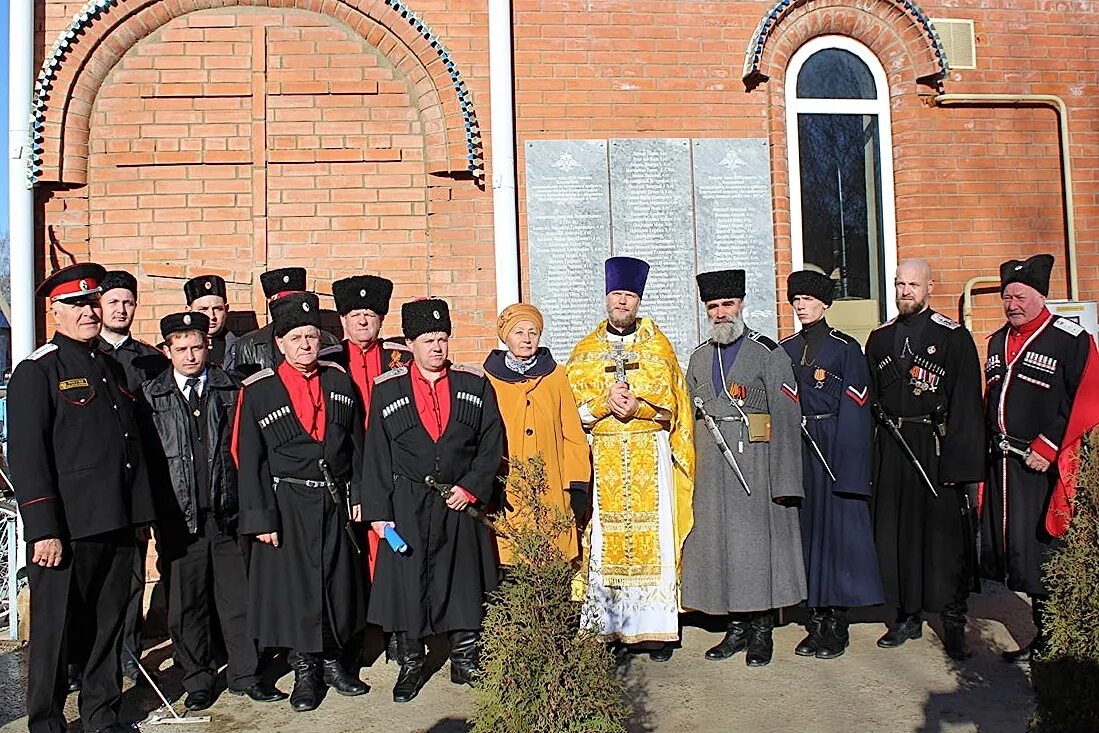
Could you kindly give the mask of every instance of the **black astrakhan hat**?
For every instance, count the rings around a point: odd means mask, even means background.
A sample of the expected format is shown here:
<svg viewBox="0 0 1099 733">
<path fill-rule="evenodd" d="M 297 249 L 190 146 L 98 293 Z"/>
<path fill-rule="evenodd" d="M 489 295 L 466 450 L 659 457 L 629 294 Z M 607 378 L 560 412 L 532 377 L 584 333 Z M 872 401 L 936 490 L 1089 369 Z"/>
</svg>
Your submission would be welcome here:
<svg viewBox="0 0 1099 733">
<path fill-rule="evenodd" d="M 371 275 L 360 275 L 338 280 L 332 283 L 332 291 L 337 310 L 341 316 L 358 309 L 368 309 L 380 316 L 387 315 L 394 282 L 383 277 Z"/>
<path fill-rule="evenodd" d="M 227 294 L 226 283 L 224 279 L 217 275 L 201 275 L 186 282 L 183 287 L 187 305 L 190 305 L 199 298 L 212 295 L 226 298 Z"/>
<path fill-rule="evenodd" d="M 745 294 L 745 271 L 740 269 L 734 269 L 700 273 L 696 277 L 700 299 L 704 303 L 714 300 L 733 298 L 743 298 Z"/>
<path fill-rule="evenodd" d="M 832 305 L 834 297 L 834 285 L 832 280 L 825 274 L 811 270 L 792 271 L 787 280 L 788 301 L 792 304 L 796 295 L 807 295 L 813 297 L 827 305 Z"/>
<path fill-rule="evenodd" d="M 306 291 L 306 269 L 299 267 L 289 267 L 266 271 L 259 276 L 265 297 L 269 300 L 283 293 Z"/>
<path fill-rule="evenodd" d="M 123 270 L 113 270 L 106 272 L 100 283 L 101 292 L 105 293 L 111 289 L 120 288 L 129 290 L 136 298 L 138 293 L 138 286 L 136 277 L 132 274 Z"/>
<path fill-rule="evenodd" d="M 68 302 L 99 295 L 102 291 L 101 283 L 106 274 L 105 268 L 99 264 L 91 263 L 78 263 L 56 271 L 39 284 L 35 291 L 37 296 L 47 298 L 54 301 Z"/>
<path fill-rule="evenodd" d="M 194 312 L 181 312 L 168 315 L 160 319 L 160 330 L 163 339 L 167 340 L 171 334 L 190 331 L 197 331 L 206 336 L 210 324 L 209 319 L 205 314 Z"/>
<path fill-rule="evenodd" d="M 1051 254 L 1039 254 L 1024 260 L 1010 260 L 1000 265 L 1000 289 L 1001 295 L 1008 285 L 1015 282 L 1019 282 L 1034 288 L 1043 296 L 1048 296 L 1051 273 L 1055 259 Z"/>
<path fill-rule="evenodd" d="M 405 303 L 402 307 L 402 328 L 404 336 L 410 341 L 425 333 L 444 332 L 450 336 L 452 328 L 448 305 L 443 299 L 428 298 Z"/>
<path fill-rule="evenodd" d="M 295 328 L 308 325 L 321 327 L 321 311 L 317 295 L 305 292 L 294 292 L 279 298 L 270 303 L 270 307 L 273 325 L 273 332 L 276 337 L 282 337 Z"/>
</svg>

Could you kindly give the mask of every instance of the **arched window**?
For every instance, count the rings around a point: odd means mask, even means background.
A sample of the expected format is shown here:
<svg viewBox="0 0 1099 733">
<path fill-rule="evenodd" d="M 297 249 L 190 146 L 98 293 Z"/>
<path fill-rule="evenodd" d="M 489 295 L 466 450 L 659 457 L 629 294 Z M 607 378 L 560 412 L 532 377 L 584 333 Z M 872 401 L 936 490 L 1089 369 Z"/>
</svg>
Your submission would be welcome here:
<svg viewBox="0 0 1099 733">
<path fill-rule="evenodd" d="M 888 86 L 883 67 L 871 51 L 857 41 L 843 36 L 821 36 L 806 43 L 795 53 L 788 66 L 785 86 L 789 160 L 792 255 L 794 269 L 819 269 L 834 280 L 836 302 L 829 314 L 830 323 L 860 338 L 895 311 L 891 282 L 896 264 L 896 236 Z"/>
</svg>

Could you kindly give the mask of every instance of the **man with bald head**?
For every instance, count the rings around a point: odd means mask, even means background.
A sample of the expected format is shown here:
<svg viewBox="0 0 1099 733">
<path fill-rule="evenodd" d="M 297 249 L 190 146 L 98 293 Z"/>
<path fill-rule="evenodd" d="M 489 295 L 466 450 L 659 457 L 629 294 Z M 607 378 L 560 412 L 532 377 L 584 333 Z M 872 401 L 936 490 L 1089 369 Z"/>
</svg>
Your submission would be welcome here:
<svg viewBox="0 0 1099 733">
<path fill-rule="evenodd" d="M 922 635 L 922 612 L 939 612 L 943 623 L 943 644 L 948 656 L 959 660 L 970 656 L 965 642 L 966 600 L 975 580 L 975 546 L 968 489 L 984 478 L 985 434 L 982 413 L 980 366 L 973 339 L 965 327 L 929 307 L 934 285 L 930 268 L 925 260 L 906 260 L 898 266 L 894 283 L 898 316 L 872 331 L 865 348 L 871 374 L 870 395 L 877 423 L 874 450 L 874 533 L 887 602 L 897 608 L 897 618 L 877 644 L 883 648 L 897 647 Z"/>
</svg>

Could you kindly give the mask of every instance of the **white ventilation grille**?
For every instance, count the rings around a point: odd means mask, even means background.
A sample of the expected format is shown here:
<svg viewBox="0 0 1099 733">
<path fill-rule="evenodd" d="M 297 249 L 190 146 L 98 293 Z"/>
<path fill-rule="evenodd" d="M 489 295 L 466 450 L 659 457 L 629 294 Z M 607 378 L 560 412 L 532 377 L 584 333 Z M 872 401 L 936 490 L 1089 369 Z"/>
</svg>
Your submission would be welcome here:
<svg viewBox="0 0 1099 733">
<path fill-rule="evenodd" d="M 968 19 L 950 19 L 932 18 L 932 22 L 939 36 L 951 69 L 976 69 L 976 60 L 974 22 Z"/>
</svg>

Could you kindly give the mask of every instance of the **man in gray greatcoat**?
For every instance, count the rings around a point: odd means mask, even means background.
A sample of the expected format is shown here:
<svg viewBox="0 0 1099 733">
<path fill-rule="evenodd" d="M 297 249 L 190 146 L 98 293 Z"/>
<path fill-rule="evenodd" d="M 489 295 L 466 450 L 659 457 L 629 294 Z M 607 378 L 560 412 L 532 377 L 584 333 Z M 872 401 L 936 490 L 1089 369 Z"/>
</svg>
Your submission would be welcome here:
<svg viewBox="0 0 1099 733">
<path fill-rule="evenodd" d="M 697 281 L 710 325 L 710 337 L 692 353 L 686 376 L 695 406 L 696 483 L 694 497 L 694 528 L 685 540 L 682 561 L 682 606 L 713 615 L 728 615 L 728 628 L 723 641 L 706 652 L 706 659 L 723 660 L 745 650 L 747 666 L 764 666 L 772 660 L 775 609 L 800 603 L 807 595 L 797 504 L 803 497 L 799 401 L 797 384 L 786 351 L 768 337 L 745 327 L 740 313 L 746 287 L 744 270 L 728 270 L 698 274 Z"/>
</svg>

